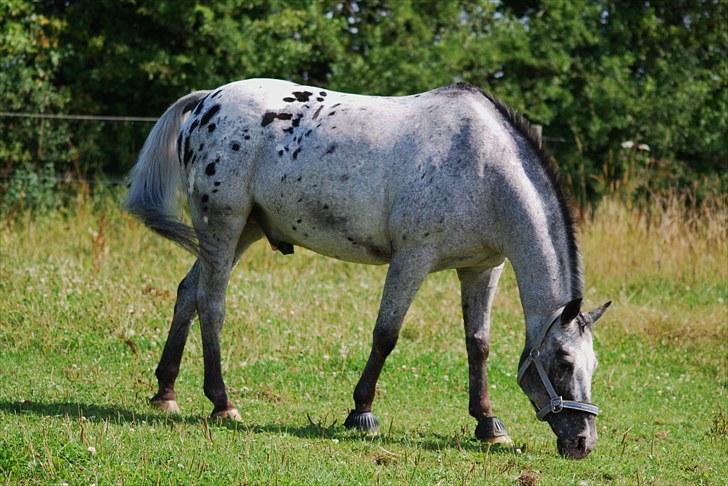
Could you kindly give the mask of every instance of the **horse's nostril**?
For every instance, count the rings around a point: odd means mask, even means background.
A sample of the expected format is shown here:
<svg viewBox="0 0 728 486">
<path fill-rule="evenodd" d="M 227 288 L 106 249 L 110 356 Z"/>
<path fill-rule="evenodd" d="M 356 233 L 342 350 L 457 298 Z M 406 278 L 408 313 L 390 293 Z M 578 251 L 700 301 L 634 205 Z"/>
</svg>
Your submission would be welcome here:
<svg viewBox="0 0 728 486">
<path fill-rule="evenodd" d="M 586 437 L 578 437 L 576 441 L 576 448 L 580 450 L 586 450 Z"/>
</svg>

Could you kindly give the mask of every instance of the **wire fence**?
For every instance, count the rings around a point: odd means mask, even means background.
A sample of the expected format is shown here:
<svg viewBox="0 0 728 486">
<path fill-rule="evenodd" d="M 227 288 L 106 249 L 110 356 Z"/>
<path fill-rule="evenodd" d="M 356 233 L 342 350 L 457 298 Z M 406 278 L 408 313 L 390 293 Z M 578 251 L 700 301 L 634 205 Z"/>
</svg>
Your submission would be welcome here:
<svg viewBox="0 0 728 486">
<path fill-rule="evenodd" d="M 51 175 L 19 174 L 13 174 L 11 175 L 0 175 L 0 180 L 16 180 L 30 182 L 52 182 L 60 184 L 75 184 L 96 185 L 119 186 L 124 185 L 128 183 L 127 179 L 122 177 L 100 177 L 86 178 L 65 176 L 61 175 L 55 176 Z"/>
<path fill-rule="evenodd" d="M 49 119 L 54 120 L 69 120 L 92 121 L 135 123 L 151 123 L 156 122 L 158 118 L 154 117 L 121 116 L 105 115 L 60 114 L 40 113 L 9 112 L 0 112 L 0 117 L 5 118 Z"/>
</svg>

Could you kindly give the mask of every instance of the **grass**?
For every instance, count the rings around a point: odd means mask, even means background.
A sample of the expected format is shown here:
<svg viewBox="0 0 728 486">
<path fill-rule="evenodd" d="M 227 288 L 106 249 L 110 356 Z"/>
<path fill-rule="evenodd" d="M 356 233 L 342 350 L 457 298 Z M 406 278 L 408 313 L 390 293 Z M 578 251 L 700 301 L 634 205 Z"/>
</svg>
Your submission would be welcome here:
<svg viewBox="0 0 728 486">
<path fill-rule="evenodd" d="M 400 342 L 385 367 L 374 406 L 384 432 L 376 439 L 347 431 L 340 425 L 351 406 L 351 393 L 367 356 L 385 268 L 339 263 L 296 248 L 295 256 L 275 255 L 262 241 L 253 246 L 234 274 L 228 296 L 228 315 L 223 335 L 223 368 L 229 392 L 244 418 L 242 424 L 208 422 L 211 406 L 202 393 L 202 358 L 198 325 L 193 327 L 177 389 L 182 415 L 173 418 L 149 409 L 146 400 L 155 390 L 154 370 L 165 339 L 177 283 L 192 262 L 191 257 L 151 233 L 107 203 L 78 205 L 74 210 L 1 223 L 0 246 L 0 481 L 9 484 L 272 484 L 725 484 L 728 476 L 728 382 L 726 357 L 728 353 L 728 260 L 724 208 L 701 223 L 689 225 L 674 207 L 648 219 L 615 203 L 605 203 L 593 219 L 582 224 L 582 248 L 586 264 L 586 301 L 591 307 L 611 298 L 616 303 L 598 325 L 595 346 L 601 363 L 594 380 L 594 400 L 604 411 L 597 421 L 600 440 L 596 451 L 583 461 L 564 460 L 556 454 L 555 439 L 547 425 L 538 422 L 514 379 L 523 340 L 523 320 L 513 273 L 508 267 L 496 298 L 490 366 L 491 394 L 497 414 L 503 419 L 519 449 L 488 449 L 472 438 L 474 423 L 467 414 L 467 373 L 457 281 L 453 271 L 430 275 L 407 317 Z"/>
</svg>

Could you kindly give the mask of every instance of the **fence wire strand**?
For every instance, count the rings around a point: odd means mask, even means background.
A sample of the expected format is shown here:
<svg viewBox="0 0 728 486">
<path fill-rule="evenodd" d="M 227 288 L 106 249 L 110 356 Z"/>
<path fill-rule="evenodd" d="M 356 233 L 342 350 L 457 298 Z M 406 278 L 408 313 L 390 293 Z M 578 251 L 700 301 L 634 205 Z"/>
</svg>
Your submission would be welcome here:
<svg viewBox="0 0 728 486">
<path fill-rule="evenodd" d="M 156 122 L 158 118 L 154 117 L 121 116 L 103 115 L 60 114 L 42 113 L 8 112 L 0 112 L 0 117 L 5 118 L 18 118 L 41 119 L 68 120 L 95 121 L 118 122 L 147 123 Z"/>
</svg>

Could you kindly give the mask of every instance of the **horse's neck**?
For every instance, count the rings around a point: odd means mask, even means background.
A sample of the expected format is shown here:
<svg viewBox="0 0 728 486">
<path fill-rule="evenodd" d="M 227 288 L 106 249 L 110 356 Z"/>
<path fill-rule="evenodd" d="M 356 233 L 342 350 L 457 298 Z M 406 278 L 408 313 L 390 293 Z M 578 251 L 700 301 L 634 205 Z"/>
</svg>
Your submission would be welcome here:
<svg viewBox="0 0 728 486">
<path fill-rule="evenodd" d="M 555 198 L 551 201 L 544 201 L 540 204 L 529 204 L 522 206 L 524 213 L 517 215 L 518 221 L 515 226 L 508 256 L 513 266 L 516 276 L 522 305 L 526 320 L 526 346 L 532 345 L 539 334 L 542 326 L 550 324 L 546 320 L 560 307 L 582 294 L 580 277 L 573 273 L 579 271 L 578 255 L 570 249 L 569 243 L 571 236 L 558 206 L 559 202 Z"/>
</svg>

